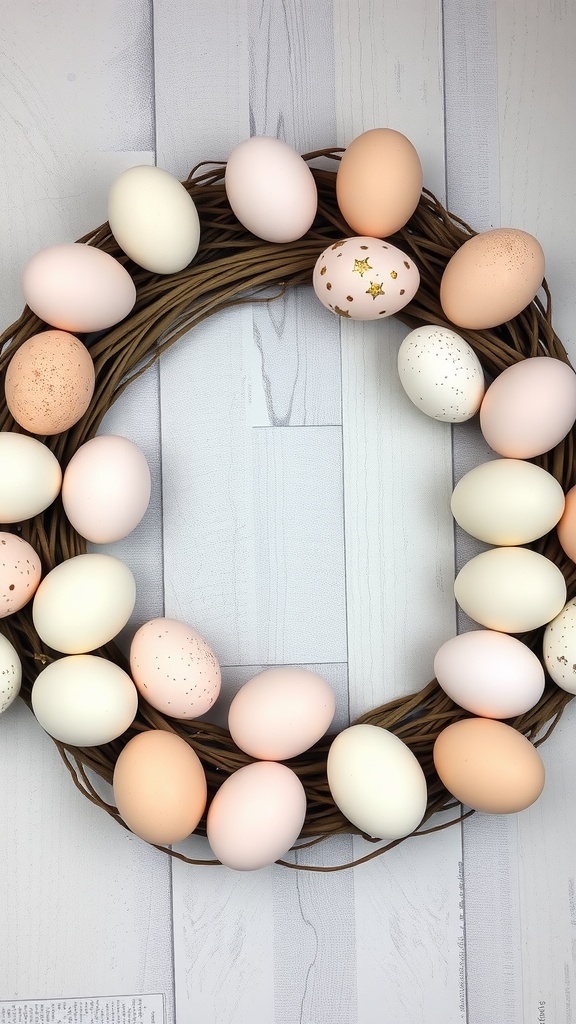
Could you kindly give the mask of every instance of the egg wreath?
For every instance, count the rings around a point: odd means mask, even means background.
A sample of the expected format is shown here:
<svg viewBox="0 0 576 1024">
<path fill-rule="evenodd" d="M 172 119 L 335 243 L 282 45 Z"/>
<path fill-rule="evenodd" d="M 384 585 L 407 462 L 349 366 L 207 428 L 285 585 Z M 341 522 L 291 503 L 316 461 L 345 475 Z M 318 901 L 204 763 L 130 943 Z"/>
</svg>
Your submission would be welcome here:
<svg viewBox="0 0 576 1024">
<path fill-rule="evenodd" d="M 336 203 L 336 169 L 342 150 L 333 149 L 305 154 L 318 188 L 318 212 L 310 230 L 296 242 L 264 243 L 241 225 L 231 210 L 224 185 L 225 163 L 199 164 L 183 183 L 198 211 L 201 229 L 199 250 L 189 267 L 170 275 L 157 275 L 139 267 L 122 252 L 106 223 L 79 240 L 112 255 L 128 270 L 136 286 L 136 305 L 122 323 L 87 340 L 95 368 L 95 391 L 85 415 L 69 430 L 43 439 L 64 469 L 78 448 L 96 434 L 105 413 L 126 388 L 184 334 L 216 312 L 244 302 L 270 301 L 293 287 L 310 285 L 316 260 L 330 243 L 355 234 L 344 220 Z M 116 808 L 101 798 L 90 772 L 112 784 L 115 762 L 126 743 L 138 733 L 155 728 L 180 735 L 199 756 L 207 777 L 208 802 L 226 778 L 254 759 L 237 748 L 227 730 L 206 722 L 176 720 L 163 716 L 140 696 L 135 721 L 121 737 L 100 747 L 78 748 L 54 741 L 79 791 L 126 827 Z M 420 691 L 389 702 L 362 715 L 356 722 L 378 726 L 395 734 L 412 750 L 423 770 L 428 788 L 427 810 L 413 837 L 446 828 L 470 815 L 444 787 L 435 771 L 432 753 L 436 737 L 449 724 L 471 716 L 448 697 L 434 679 Z M 413 258 L 420 272 L 420 286 L 413 300 L 395 316 L 411 329 L 427 324 L 451 328 L 439 302 L 441 276 L 451 256 L 475 232 L 424 188 L 416 209 L 408 223 L 389 240 Z M 458 328 L 458 333 L 472 346 L 489 378 L 526 357 L 543 356 L 569 362 L 565 349 L 553 330 L 550 292 L 543 281 L 544 302 L 537 297 L 517 316 L 500 327 L 479 331 Z M 362 834 L 340 813 L 331 796 L 325 771 L 332 734 L 289 762 L 305 788 L 308 812 L 296 847 L 310 846 L 337 834 Z M 20 525 L 3 527 L 26 539 L 41 556 L 43 575 L 65 560 L 86 552 L 87 544 L 67 520 L 59 497 L 47 510 Z M 23 668 L 21 696 L 31 707 L 31 690 L 38 673 L 59 655 L 44 645 L 34 629 L 30 604 L 2 621 L 2 630 L 19 654 Z M 533 709 L 507 722 L 537 746 L 546 740 L 572 697 L 547 676 L 543 695 Z M 566 492 L 576 483 L 574 452 L 575 427 L 553 450 L 532 460 L 551 473 Z M 2 378 L 16 349 L 47 326 L 27 306 L 17 321 L 0 336 L 0 374 Z M 576 565 L 563 553 L 554 530 L 528 546 L 555 562 L 566 580 L 568 599 L 576 593 Z M 127 659 L 113 641 L 96 652 L 128 671 Z M 519 637 L 540 657 L 543 626 Z M 2 398 L 0 431 L 20 431 Z M 361 864 L 404 841 L 398 839 L 378 846 L 352 864 Z M 280 860 L 287 867 L 309 870 L 339 870 L 353 865 L 307 866 Z M 214 864 L 219 861 L 191 859 L 169 848 L 166 853 L 192 864 Z M 453 811 L 449 821 L 433 822 L 441 811 Z M 206 836 L 206 815 L 195 832 Z"/>
</svg>

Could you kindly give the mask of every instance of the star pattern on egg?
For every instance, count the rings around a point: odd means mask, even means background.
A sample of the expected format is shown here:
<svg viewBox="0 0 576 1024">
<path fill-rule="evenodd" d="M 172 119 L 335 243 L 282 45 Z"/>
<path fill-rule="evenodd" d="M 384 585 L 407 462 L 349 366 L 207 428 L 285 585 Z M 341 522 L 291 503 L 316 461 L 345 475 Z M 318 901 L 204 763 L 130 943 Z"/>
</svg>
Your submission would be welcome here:
<svg viewBox="0 0 576 1024">
<path fill-rule="evenodd" d="M 381 283 L 370 281 L 370 287 L 366 290 L 366 294 L 371 295 L 374 300 L 379 296 L 384 294 Z"/>
<path fill-rule="evenodd" d="M 358 274 L 362 277 L 364 273 L 374 268 L 370 264 L 367 258 L 361 259 L 362 260 L 356 259 L 354 261 L 354 265 L 353 272 Z"/>
</svg>

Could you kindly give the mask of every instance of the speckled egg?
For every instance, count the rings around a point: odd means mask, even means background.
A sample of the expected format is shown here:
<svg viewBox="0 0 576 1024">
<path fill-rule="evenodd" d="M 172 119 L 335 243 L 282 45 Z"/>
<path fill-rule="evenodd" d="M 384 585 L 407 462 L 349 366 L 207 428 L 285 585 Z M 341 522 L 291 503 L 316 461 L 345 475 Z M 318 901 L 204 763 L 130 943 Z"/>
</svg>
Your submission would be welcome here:
<svg viewBox="0 0 576 1024">
<path fill-rule="evenodd" d="M 40 582 L 41 574 L 41 565 L 39 556 L 29 543 L 15 534 L 3 532 L 0 535 L 0 618 L 13 614 L 23 608 L 34 595 Z"/>
<path fill-rule="evenodd" d="M 390 243 L 370 236 L 358 236 L 337 241 L 324 250 L 316 262 L 313 273 L 313 286 L 317 296 L 325 307 L 342 317 L 360 320 L 377 320 L 393 315 L 409 303 L 417 292 L 420 281 L 419 272 L 412 258 Z"/>
<path fill-rule="evenodd" d="M 31 433 L 41 435 L 54 435 L 67 430 L 83 416 L 89 406 L 95 387 L 95 372 L 93 362 L 87 349 L 76 337 L 64 331 L 56 330 L 43 332 L 30 338 L 16 351 L 7 368 L 5 380 L 6 401 L 11 414 L 19 425 Z"/>
<path fill-rule="evenodd" d="M 130 666 L 133 678 L 140 692 L 150 705 L 165 714 L 177 719 L 193 719 L 207 712 L 219 695 L 221 684 L 220 666 L 214 653 L 202 636 L 188 624 L 169 618 L 155 618 L 142 625 L 133 637 L 130 650 Z"/>
<path fill-rule="evenodd" d="M 556 684 L 569 693 L 576 694 L 576 599 L 571 599 L 567 603 L 557 616 L 548 623 L 545 629 L 543 639 L 543 654 L 545 667 Z"/>
<path fill-rule="evenodd" d="M 22 674 L 21 662 L 15 648 L 7 638 L 0 632 L 0 713 L 4 712 L 13 702 L 20 691 Z"/>
<path fill-rule="evenodd" d="M 418 328 L 409 333 L 403 341 L 398 351 L 398 370 L 401 383 L 410 400 L 425 414 L 440 421 L 456 423 L 468 420 L 477 413 L 485 392 L 484 373 L 479 359 L 470 345 L 456 333 L 447 329 L 431 325 Z"/>
</svg>

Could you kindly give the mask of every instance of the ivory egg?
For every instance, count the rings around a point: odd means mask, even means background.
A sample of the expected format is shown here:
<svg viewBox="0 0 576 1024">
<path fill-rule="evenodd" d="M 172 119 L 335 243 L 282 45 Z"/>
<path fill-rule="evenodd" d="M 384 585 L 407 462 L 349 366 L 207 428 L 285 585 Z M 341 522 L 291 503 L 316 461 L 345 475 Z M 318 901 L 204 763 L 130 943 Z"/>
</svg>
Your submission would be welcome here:
<svg viewBox="0 0 576 1024">
<path fill-rule="evenodd" d="M 37 439 L 25 434 L 2 430 L 0 434 L 0 478 L 2 485 L 0 492 L 0 522 L 7 524 L 21 522 L 31 518 L 43 511 L 54 501 L 61 489 L 62 473 L 59 462 L 49 448 Z"/>
<path fill-rule="evenodd" d="M 481 553 L 465 563 L 456 577 L 454 586 L 455 597 L 462 610 L 474 620 L 487 628 L 513 634 L 531 630 L 543 625 L 556 616 L 566 602 L 566 585 L 562 572 L 553 562 L 542 555 L 525 547 L 497 547 Z"/>
</svg>

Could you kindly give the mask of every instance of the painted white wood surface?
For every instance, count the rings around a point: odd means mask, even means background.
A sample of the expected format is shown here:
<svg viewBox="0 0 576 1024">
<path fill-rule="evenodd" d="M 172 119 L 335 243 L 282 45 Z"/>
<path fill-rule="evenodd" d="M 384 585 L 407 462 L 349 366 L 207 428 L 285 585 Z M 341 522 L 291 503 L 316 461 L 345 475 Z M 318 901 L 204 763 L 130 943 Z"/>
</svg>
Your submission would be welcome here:
<svg viewBox="0 0 576 1024">
<path fill-rule="evenodd" d="M 177 0 L 28 4 L 9 0 L 4 10 L 0 96 L 1 309 L 6 324 L 20 311 L 19 274 L 24 260 L 40 246 L 77 237 L 104 219 L 107 184 L 126 165 L 154 161 L 181 176 L 202 159 L 222 159 L 249 133 L 280 135 L 301 151 L 347 142 L 367 127 L 388 124 L 411 136 L 423 158 L 426 184 L 477 228 L 508 222 L 535 232 L 546 248 L 557 330 L 575 356 L 573 287 L 576 255 L 571 222 L 576 128 L 572 114 L 576 12 L 569 4 L 487 0 L 470 5 L 426 0 L 324 0 L 312 6 L 299 0 L 219 0 L 208 7 Z M 534 809 L 512 818 L 476 817 L 463 827 L 405 843 L 389 855 L 351 871 L 323 875 L 274 868 L 248 875 L 172 863 L 122 831 L 77 793 L 51 744 L 24 708 L 14 707 L 0 718 L 1 856 L 0 910 L 6 953 L 0 960 L 0 998 L 164 992 L 168 1022 L 214 1024 L 332 1024 L 494 1022 L 567 1024 L 574 1019 L 575 846 L 573 708 L 543 750 L 549 776 L 546 792 Z M 395 323 L 373 327 L 336 322 L 303 290 L 269 307 L 244 308 L 209 321 L 175 347 L 111 412 L 107 427 L 139 440 L 151 462 L 155 483 L 153 505 L 140 529 L 116 550 L 132 565 L 140 586 L 134 622 L 163 611 L 191 622 L 209 638 L 226 669 L 222 714 L 235 688 L 266 664 L 305 663 L 326 675 L 338 692 L 338 723 L 429 680 L 435 648 L 456 629 L 451 593 L 455 548 L 446 505 L 453 479 L 486 454 L 474 428 L 446 429 L 421 418 L 402 395 L 395 377 L 395 352 L 405 330 Z M 314 864 L 342 863 L 364 852 L 367 844 L 343 837 L 297 857 Z M 457 563 L 470 556 L 473 547 L 458 533 Z M 207 844 L 192 838 L 181 849 L 204 856 Z"/>
</svg>

